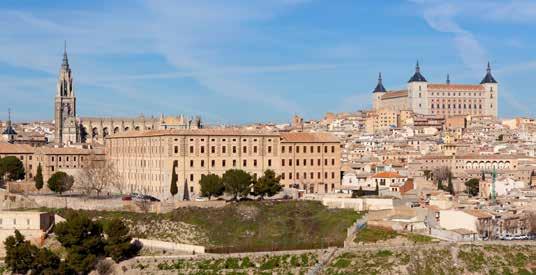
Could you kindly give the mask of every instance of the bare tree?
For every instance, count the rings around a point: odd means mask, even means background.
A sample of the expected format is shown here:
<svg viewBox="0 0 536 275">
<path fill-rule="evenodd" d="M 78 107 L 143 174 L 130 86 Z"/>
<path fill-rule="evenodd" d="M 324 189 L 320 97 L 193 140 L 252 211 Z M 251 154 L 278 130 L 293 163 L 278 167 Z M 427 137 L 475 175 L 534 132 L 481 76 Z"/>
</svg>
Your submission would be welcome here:
<svg viewBox="0 0 536 275">
<path fill-rule="evenodd" d="M 536 235 L 536 212 L 529 212 L 526 217 L 527 229 L 528 233 L 532 235 Z"/>
<path fill-rule="evenodd" d="M 436 168 L 432 171 L 433 177 L 435 180 L 436 181 L 444 181 L 448 180 L 449 176 L 450 174 L 451 176 L 451 171 L 449 167 L 447 166 L 443 166 Z"/>
<path fill-rule="evenodd" d="M 122 180 L 118 172 L 114 167 L 112 162 L 108 161 L 100 162 L 91 161 L 90 163 L 83 168 L 81 170 L 77 177 L 78 189 L 86 195 L 90 195 L 94 192 L 99 196 L 102 192 L 107 191 L 111 191 L 113 187 L 121 193 L 123 189 L 122 186 L 123 185 Z"/>
</svg>

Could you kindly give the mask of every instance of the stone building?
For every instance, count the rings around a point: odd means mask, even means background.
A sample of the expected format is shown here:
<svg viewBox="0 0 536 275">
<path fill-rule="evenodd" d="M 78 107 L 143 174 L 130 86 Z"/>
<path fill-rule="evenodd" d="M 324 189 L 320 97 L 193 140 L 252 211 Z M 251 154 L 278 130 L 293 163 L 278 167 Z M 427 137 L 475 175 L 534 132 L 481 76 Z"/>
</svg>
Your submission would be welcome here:
<svg viewBox="0 0 536 275">
<path fill-rule="evenodd" d="M 0 143 L 0 158 L 11 156 L 17 157 L 23 164 L 26 173 L 25 180 L 33 180 L 37 172 L 37 168 L 40 163 L 42 167 L 43 177 L 45 183 L 54 172 L 61 171 L 74 176 L 79 170 L 92 161 L 104 161 L 104 151 L 101 149 L 85 149 L 69 147 L 34 147 L 24 144 L 18 144 Z"/>
<path fill-rule="evenodd" d="M 281 183 L 286 187 L 295 187 L 311 192 L 326 192 L 333 191 L 340 185 L 340 142 L 329 134 L 303 133 L 288 133 L 282 134 L 271 132 L 249 131 L 230 129 L 198 129 L 196 130 L 159 130 L 119 133 L 108 137 L 106 144 L 107 157 L 119 171 L 129 191 L 151 194 L 161 197 L 169 197 L 172 169 L 177 173 L 180 187 L 186 185 L 190 194 L 199 196 L 200 192 L 199 180 L 203 174 L 221 174 L 230 169 L 241 169 L 260 177 L 266 169 L 271 169 L 282 176 Z M 183 188 L 178 188 L 181 193 Z"/>
<path fill-rule="evenodd" d="M 491 68 L 488 62 L 487 73 L 479 84 L 451 84 L 449 75 L 445 84 L 429 83 L 421 73 L 418 61 L 415 72 L 408 82 L 406 89 L 395 91 L 390 91 L 386 90 L 382 83 L 381 73 L 376 87 L 373 91 L 372 100 L 374 110 L 387 109 L 394 111 L 399 111 L 408 110 L 417 114 L 428 115 L 441 115 L 446 117 L 456 115 L 488 115 L 497 117 L 498 113 L 498 84 L 491 73 Z"/>
</svg>

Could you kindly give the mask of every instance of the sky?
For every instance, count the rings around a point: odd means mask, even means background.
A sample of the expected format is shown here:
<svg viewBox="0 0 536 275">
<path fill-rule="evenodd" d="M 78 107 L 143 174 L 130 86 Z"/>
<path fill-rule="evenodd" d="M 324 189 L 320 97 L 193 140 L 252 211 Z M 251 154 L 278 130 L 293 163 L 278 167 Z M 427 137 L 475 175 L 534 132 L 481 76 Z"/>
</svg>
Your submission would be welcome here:
<svg viewBox="0 0 536 275">
<path fill-rule="evenodd" d="M 536 116 L 533 78 L 536 72 L 536 1 L 526 0 L 193 0 L 76 1 L 1 0 L 0 5 L 0 120 L 7 118 L 7 109 L 12 108 L 14 121 L 52 120 L 56 82 L 61 63 L 65 39 L 74 80 L 78 116 L 119 117 L 145 115 L 200 115 L 205 122 L 215 124 L 237 124 L 257 122 L 288 122 L 295 113 L 309 119 L 319 119 L 327 112 L 349 112 L 371 107 L 371 93 L 377 82 L 378 73 L 382 72 L 385 88 L 394 90 L 404 88 L 414 71 L 415 63 L 419 59 L 422 74 L 431 82 L 443 83 L 449 73 L 452 83 L 478 84 L 484 75 L 487 62 L 491 62 L 493 75 L 499 81 L 499 117 Z"/>
</svg>

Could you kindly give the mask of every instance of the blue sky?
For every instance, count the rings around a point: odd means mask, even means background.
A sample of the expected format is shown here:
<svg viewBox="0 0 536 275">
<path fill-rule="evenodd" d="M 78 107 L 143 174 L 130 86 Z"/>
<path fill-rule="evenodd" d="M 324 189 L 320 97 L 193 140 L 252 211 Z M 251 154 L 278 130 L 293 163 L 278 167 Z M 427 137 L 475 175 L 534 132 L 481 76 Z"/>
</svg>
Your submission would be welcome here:
<svg viewBox="0 0 536 275">
<path fill-rule="evenodd" d="M 293 114 L 299 114 L 307 118 L 321 118 L 325 112 L 353 111 L 370 107 L 370 92 L 375 86 L 378 72 L 382 72 L 386 89 L 402 89 L 413 72 L 416 59 L 420 61 L 423 74 L 431 82 L 444 82 L 448 72 L 453 83 L 478 83 L 484 75 L 486 62 L 491 61 L 495 78 L 500 82 L 500 117 L 534 116 L 536 100 L 533 81 L 536 71 L 536 1 L 480 0 L 257 0 L 213 0 L 81 1 L 1 0 L 0 8 L 0 110 L 13 109 L 15 120 L 52 119 L 56 82 L 63 51 L 63 41 L 67 40 L 70 63 L 74 76 L 79 116 L 124 116 L 172 114 L 200 115 L 210 123 L 288 122 Z"/>
</svg>

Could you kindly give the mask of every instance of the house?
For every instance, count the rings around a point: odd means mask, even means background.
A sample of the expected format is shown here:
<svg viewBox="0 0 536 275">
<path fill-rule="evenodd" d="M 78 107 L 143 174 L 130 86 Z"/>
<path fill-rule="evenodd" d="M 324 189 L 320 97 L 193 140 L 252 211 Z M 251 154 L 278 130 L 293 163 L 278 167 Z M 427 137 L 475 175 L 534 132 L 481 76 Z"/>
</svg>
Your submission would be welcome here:
<svg viewBox="0 0 536 275">
<path fill-rule="evenodd" d="M 15 230 L 19 230 L 26 239 L 37 244 L 41 244 L 44 239 L 46 232 L 52 229 L 52 228 L 55 223 L 55 215 L 52 213 L 32 211 L 0 211 L 0 242 L 4 242 L 8 237 L 14 235 Z M 4 253 L 4 248 L 2 244 L 0 247 L 0 255 Z"/>
<path fill-rule="evenodd" d="M 478 233 L 479 237 L 483 239 L 489 237 L 492 229 L 492 221 L 493 215 L 478 209 L 468 209 L 464 210 L 439 210 L 439 224 L 441 228 L 449 230 L 457 230 L 462 229 L 467 230 L 474 233 Z"/>
</svg>

